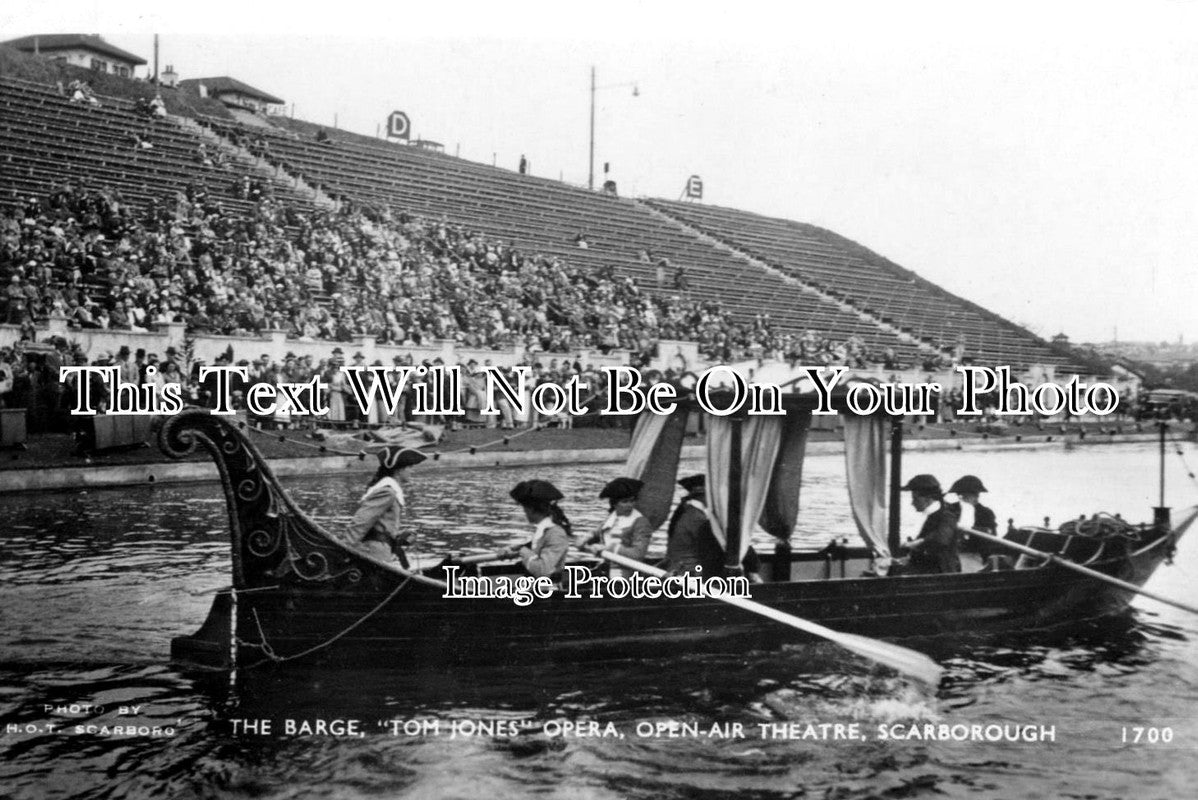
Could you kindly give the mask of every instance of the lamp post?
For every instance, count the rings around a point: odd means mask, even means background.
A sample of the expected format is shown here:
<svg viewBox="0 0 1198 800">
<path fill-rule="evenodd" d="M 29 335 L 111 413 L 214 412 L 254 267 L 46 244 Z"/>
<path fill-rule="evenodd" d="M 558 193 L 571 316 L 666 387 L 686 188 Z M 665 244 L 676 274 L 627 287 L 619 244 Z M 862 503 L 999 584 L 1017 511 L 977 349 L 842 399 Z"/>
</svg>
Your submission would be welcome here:
<svg viewBox="0 0 1198 800">
<path fill-rule="evenodd" d="M 588 189 L 593 190 L 594 174 L 595 116 L 595 94 L 599 90 L 632 86 L 632 97 L 639 97 L 639 88 L 636 82 L 627 82 L 600 86 L 596 86 L 596 71 L 593 65 L 591 69 L 590 94 L 590 121 Z"/>
</svg>

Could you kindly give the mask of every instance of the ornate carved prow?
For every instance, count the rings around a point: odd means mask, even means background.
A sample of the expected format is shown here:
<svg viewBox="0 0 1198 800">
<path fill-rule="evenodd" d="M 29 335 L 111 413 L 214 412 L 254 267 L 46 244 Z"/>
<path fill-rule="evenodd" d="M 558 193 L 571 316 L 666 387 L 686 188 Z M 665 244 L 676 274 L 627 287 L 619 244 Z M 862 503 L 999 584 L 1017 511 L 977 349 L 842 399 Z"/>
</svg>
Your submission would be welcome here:
<svg viewBox="0 0 1198 800">
<path fill-rule="evenodd" d="M 295 584 L 319 584 L 332 588 L 357 584 L 363 576 L 361 560 L 347 546 L 300 511 L 280 485 L 262 454 L 232 422 L 205 409 L 188 409 L 165 420 L 159 435 L 159 447 L 172 458 L 183 458 L 195 453 L 198 445 L 206 449 L 217 465 L 227 502 L 232 548 L 233 584 L 238 589 Z"/>
</svg>

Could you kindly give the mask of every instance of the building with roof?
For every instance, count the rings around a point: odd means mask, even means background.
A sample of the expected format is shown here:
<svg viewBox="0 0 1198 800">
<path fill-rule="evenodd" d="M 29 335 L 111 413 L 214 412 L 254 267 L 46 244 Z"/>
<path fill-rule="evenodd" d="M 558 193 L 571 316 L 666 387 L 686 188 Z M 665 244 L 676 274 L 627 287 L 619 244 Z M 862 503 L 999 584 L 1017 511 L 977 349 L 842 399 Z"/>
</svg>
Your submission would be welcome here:
<svg viewBox="0 0 1198 800">
<path fill-rule="evenodd" d="M 190 79 L 179 81 L 179 87 L 195 92 L 202 97 L 211 97 L 219 100 L 227 105 L 244 108 L 263 113 L 270 111 L 272 106 L 280 106 L 284 104 L 284 100 L 231 77 L 230 76 Z"/>
<path fill-rule="evenodd" d="M 78 34 L 42 34 L 23 37 L 0 43 L 21 51 L 38 55 L 68 64 L 124 77 L 133 77 L 134 69 L 147 63 L 145 59 L 111 44 L 98 35 Z"/>
</svg>

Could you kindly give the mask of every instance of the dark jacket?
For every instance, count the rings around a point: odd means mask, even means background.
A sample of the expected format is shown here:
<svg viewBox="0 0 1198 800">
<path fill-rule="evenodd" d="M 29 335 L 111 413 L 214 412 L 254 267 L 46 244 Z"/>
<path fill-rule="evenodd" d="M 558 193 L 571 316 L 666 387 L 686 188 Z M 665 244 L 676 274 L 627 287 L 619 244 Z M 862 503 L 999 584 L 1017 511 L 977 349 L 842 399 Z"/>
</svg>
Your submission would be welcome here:
<svg viewBox="0 0 1198 800">
<path fill-rule="evenodd" d="M 706 513 L 687 498 L 676 509 L 669 525 L 666 557 L 669 571 L 680 573 L 695 572 L 695 566 L 702 566 L 701 576 L 721 575 L 724 557 L 723 549 L 714 535 Z"/>
<path fill-rule="evenodd" d="M 972 537 L 962 532 L 959 536 L 960 551 L 976 553 L 984 557 L 993 554 L 1003 554 L 1007 551 L 1000 546 L 978 537 Z M 974 506 L 974 520 L 972 529 L 993 535 L 997 535 L 997 520 L 993 510 L 977 502 Z M 961 504 L 957 503 L 950 506 L 960 517 L 961 513 Z"/>
<path fill-rule="evenodd" d="M 959 508 L 953 505 L 942 504 L 938 510 L 927 517 L 911 550 L 908 572 L 916 574 L 927 574 L 961 572 L 961 565 L 958 553 L 958 543 L 957 524 L 959 520 Z"/>
</svg>

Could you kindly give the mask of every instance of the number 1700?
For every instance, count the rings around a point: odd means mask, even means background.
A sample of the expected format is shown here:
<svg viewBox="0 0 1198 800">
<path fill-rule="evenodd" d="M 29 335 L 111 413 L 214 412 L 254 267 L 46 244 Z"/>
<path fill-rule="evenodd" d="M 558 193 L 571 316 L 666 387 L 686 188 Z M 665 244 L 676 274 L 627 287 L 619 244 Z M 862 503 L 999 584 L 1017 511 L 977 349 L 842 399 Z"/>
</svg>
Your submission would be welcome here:
<svg viewBox="0 0 1198 800">
<path fill-rule="evenodd" d="M 1124 726 L 1122 730 L 1122 743 L 1147 743 L 1151 744 L 1168 743 L 1173 740 L 1173 730 L 1169 727 L 1142 727 L 1138 726 L 1128 727 Z"/>
</svg>

